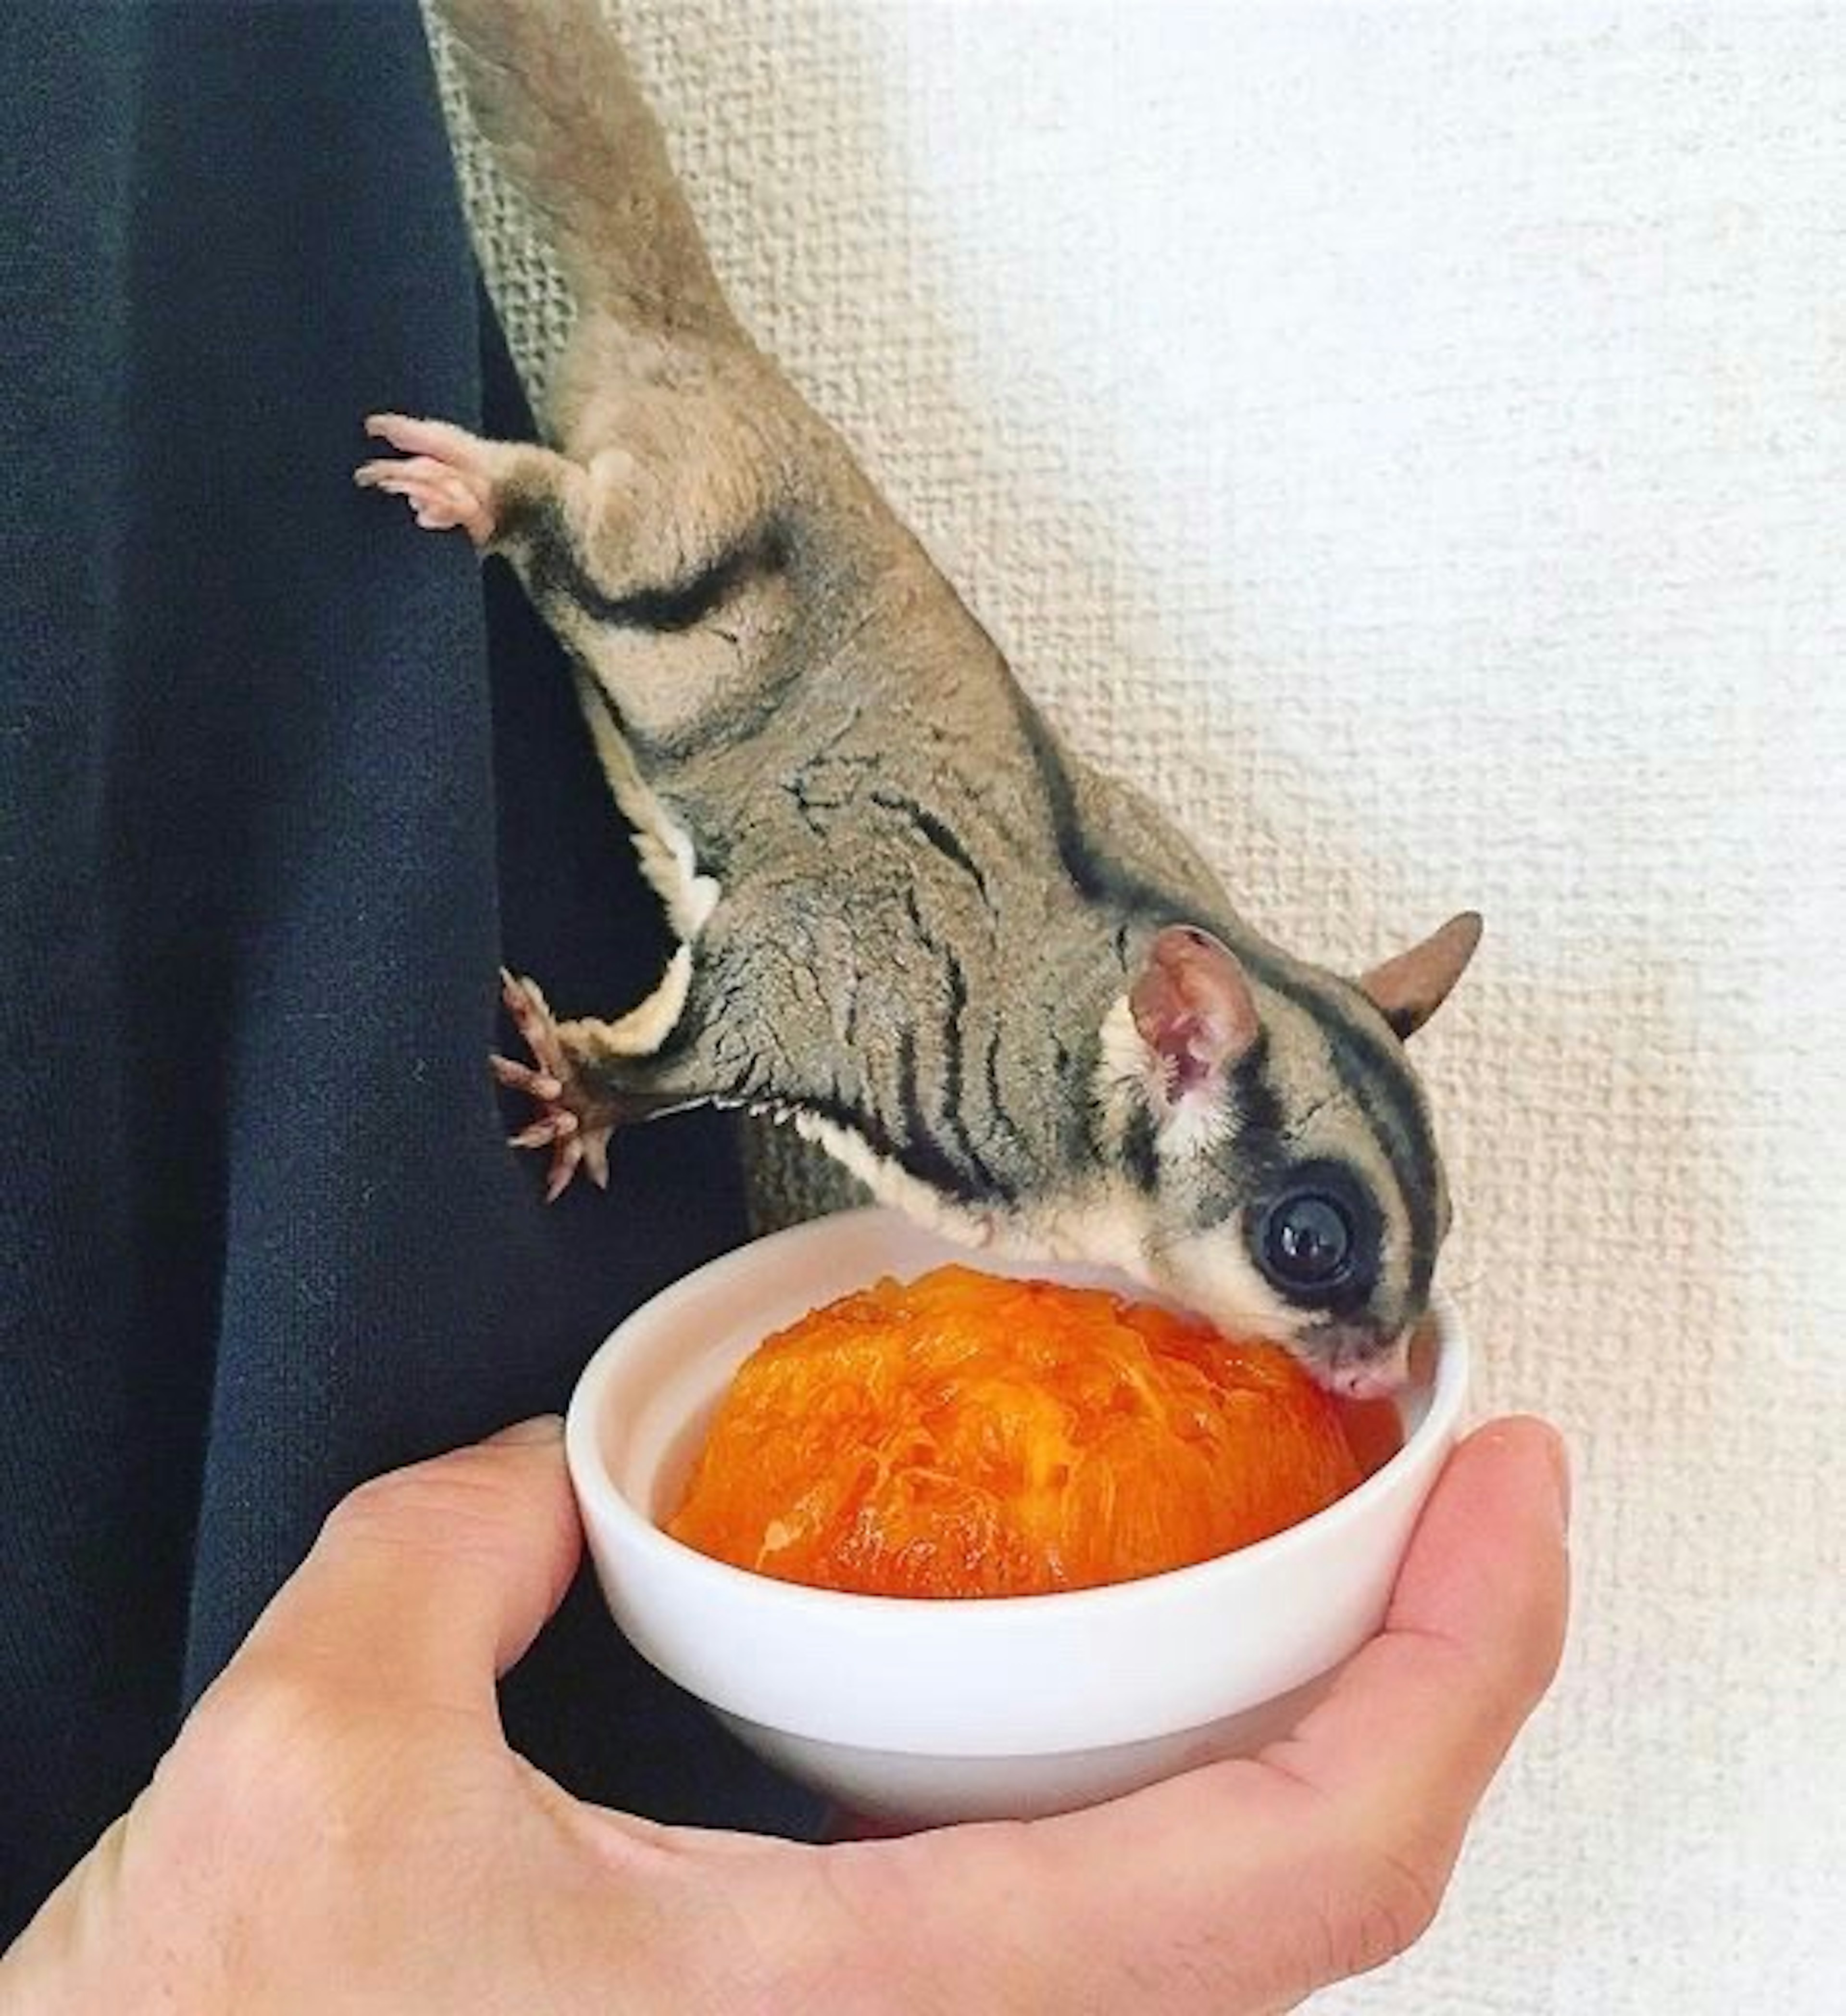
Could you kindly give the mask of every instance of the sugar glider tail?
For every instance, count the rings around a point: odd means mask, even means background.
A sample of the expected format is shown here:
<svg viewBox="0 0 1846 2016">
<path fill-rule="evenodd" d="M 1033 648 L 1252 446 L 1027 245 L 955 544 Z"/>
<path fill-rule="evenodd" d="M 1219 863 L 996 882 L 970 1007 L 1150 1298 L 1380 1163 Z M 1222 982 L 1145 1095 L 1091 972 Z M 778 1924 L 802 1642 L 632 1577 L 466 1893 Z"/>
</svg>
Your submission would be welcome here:
<svg viewBox="0 0 1846 2016">
<path fill-rule="evenodd" d="M 743 337 L 714 275 L 691 211 L 673 169 L 663 135 L 596 0 L 437 0 L 437 11 L 453 35 L 473 114 L 493 153 L 545 220 L 581 312 L 600 312 L 632 327 L 736 342 Z"/>
</svg>

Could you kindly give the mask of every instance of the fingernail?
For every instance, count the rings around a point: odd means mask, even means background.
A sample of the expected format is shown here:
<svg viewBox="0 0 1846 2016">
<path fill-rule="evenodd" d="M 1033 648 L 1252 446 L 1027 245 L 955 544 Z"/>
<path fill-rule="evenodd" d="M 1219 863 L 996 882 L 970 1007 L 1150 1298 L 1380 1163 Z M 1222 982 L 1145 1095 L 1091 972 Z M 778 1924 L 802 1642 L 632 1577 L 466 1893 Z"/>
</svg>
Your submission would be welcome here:
<svg viewBox="0 0 1846 2016">
<path fill-rule="evenodd" d="M 553 1442 L 562 1438 L 564 1424 L 561 1414 L 546 1413 L 507 1427 L 487 1438 L 488 1446 L 518 1446 Z"/>
</svg>

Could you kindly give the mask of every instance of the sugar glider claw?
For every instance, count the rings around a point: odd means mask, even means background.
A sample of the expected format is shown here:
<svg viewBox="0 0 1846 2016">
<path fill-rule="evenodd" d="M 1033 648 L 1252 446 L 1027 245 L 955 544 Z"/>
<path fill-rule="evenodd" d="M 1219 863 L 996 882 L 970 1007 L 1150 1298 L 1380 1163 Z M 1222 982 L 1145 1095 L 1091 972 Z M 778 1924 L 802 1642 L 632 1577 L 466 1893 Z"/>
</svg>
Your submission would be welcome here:
<svg viewBox="0 0 1846 2016">
<path fill-rule="evenodd" d="M 531 1065 L 496 1053 L 490 1057 L 490 1067 L 498 1082 L 532 1099 L 541 1110 L 527 1125 L 509 1137 L 509 1146 L 525 1149 L 551 1149 L 545 1199 L 552 1202 L 566 1190 L 580 1168 L 598 1188 L 606 1190 L 609 1180 L 608 1145 L 612 1128 L 607 1110 L 585 1085 L 566 1051 L 557 1024 L 537 983 L 501 970 L 502 1000 L 532 1059 Z"/>
<path fill-rule="evenodd" d="M 419 420 L 389 413 L 368 417 L 365 430 L 398 451 L 401 459 L 383 458 L 365 462 L 354 473 L 357 484 L 405 498 L 419 526 L 436 531 L 461 527 L 478 551 L 491 545 L 497 523 L 493 480 L 486 465 L 482 445 L 464 430 L 443 423 Z"/>
</svg>

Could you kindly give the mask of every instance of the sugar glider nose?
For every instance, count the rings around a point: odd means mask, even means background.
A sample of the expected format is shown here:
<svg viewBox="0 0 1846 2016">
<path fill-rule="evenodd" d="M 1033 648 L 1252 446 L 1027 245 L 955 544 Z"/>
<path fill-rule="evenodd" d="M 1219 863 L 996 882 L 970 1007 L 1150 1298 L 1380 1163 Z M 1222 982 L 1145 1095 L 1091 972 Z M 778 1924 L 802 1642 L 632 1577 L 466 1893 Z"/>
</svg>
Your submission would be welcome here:
<svg viewBox="0 0 1846 2016">
<path fill-rule="evenodd" d="M 1402 1389 L 1409 1379 L 1412 1332 L 1407 1328 L 1388 1341 L 1380 1341 L 1374 1333 L 1341 1328 L 1325 1339 L 1314 1367 L 1322 1384 L 1344 1398 L 1363 1400 L 1388 1397 Z"/>
</svg>

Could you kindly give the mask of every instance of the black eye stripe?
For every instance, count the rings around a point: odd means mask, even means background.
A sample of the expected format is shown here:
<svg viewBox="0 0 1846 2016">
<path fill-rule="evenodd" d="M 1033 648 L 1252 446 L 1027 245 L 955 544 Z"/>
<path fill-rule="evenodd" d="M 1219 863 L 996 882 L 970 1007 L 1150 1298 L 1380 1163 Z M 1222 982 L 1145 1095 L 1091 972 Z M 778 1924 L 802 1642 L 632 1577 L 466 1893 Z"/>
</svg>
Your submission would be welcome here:
<svg viewBox="0 0 1846 2016">
<path fill-rule="evenodd" d="M 1363 1307 L 1377 1283 L 1383 1222 L 1375 1200 L 1358 1173 L 1341 1163 L 1323 1160 L 1299 1164 L 1279 1175 L 1247 1214 L 1244 1235 L 1250 1255 L 1269 1284 L 1296 1305 L 1344 1314 Z"/>
<path fill-rule="evenodd" d="M 1411 1298 L 1420 1302 L 1427 1292 L 1442 1229 L 1439 1219 L 1441 1182 L 1435 1143 L 1429 1120 L 1404 1060 L 1363 1017 L 1350 990 L 1330 979 L 1286 971 L 1259 952 L 1249 956 L 1239 950 L 1250 970 L 1312 1015 L 1326 1039 L 1333 1074 L 1368 1126 L 1384 1154 L 1408 1220 L 1407 1259 Z"/>
</svg>

